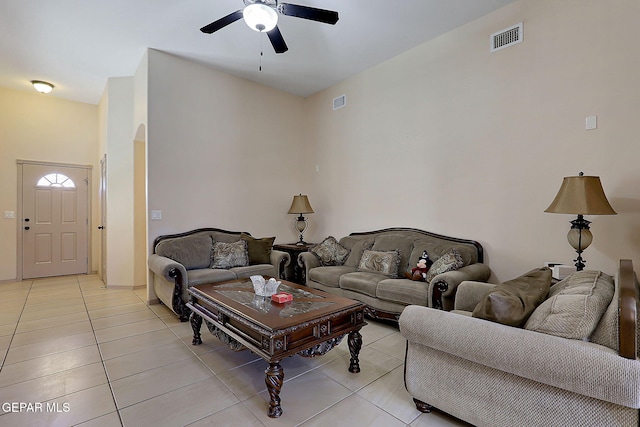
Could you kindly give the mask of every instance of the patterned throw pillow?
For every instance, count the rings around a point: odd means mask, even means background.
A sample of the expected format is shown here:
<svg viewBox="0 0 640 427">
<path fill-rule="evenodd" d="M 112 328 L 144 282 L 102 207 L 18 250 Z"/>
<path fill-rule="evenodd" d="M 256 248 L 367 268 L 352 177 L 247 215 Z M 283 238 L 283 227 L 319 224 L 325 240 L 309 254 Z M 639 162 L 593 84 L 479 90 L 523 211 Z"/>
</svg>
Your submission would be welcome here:
<svg viewBox="0 0 640 427">
<path fill-rule="evenodd" d="M 343 265 L 349 254 L 350 250 L 339 244 L 339 243 L 333 236 L 329 236 L 320 243 L 308 250 L 315 255 L 323 266 L 330 266 Z"/>
<path fill-rule="evenodd" d="M 211 263 L 210 268 L 228 269 L 234 267 L 249 266 L 247 243 L 245 240 L 240 240 L 232 243 L 215 242 L 213 246 L 212 262 Z"/>
<path fill-rule="evenodd" d="M 464 266 L 464 261 L 460 252 L 456 249 L 452 249 L 444 254 L 433 263 L 427 274 L 426 281 L 428 284 L 436 276 L 443 273 L 456 270 Z"/>
<path fill-rule="evenodd" d="M 388 251 L 381 251 L 365 250 L 362 256 L 359 264 L 357 270 L 363 272 L 371 272 L 386 275 L 393 278 L 397 278 L 400 261 L 400 255 L 398 250 Z"/>
</svg>

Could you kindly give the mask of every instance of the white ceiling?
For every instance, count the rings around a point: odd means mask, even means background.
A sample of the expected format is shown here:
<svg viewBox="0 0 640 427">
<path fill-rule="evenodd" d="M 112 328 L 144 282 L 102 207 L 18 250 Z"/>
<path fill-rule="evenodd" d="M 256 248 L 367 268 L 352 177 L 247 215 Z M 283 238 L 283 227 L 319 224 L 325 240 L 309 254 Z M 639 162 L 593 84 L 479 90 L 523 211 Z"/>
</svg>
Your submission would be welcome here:
<svg viewBox="0 0 640 427">
<path fill-rule="evenodd" d="M 266 35 L 251 30 L 240 20 L 211 35 L 200 33 L 201 27 L 243 7 L 243 0 L 0 0 L 0 86 L 31 91 L 30 80 L 46 80 L 57 86 L 51 96 L 94 104 L 98 104 L 108 77 L 133 76 L 146 49 L 151 48 L 175 54 L 242 77 L 304 97 L 308 96 L 505 5 L 515 0 L 286 0 L 290 3 L 338 11 L 340 19 L 335 26 L 280 15 L 278 25 L 289 48 L 285 54 L 275 54 Z M 262 71 L 259 71 L 261 49 L 263 49 Z"/>
</svg>

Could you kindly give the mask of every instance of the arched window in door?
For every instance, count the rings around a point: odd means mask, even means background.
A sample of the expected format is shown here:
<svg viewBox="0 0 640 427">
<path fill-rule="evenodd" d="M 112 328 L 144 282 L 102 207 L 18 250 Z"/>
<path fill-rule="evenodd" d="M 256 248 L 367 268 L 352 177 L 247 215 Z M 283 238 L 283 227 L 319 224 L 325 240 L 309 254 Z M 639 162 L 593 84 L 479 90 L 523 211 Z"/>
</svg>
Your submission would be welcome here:
<svg viewBox="0 0 640 427">
<path fill-rule="evenodd" d="M 72 179 L 63 174 L 57 173 L 52 173 L 41 177 L 37 183 L 37 187 L 55 187 L 76 188 L 75 184 Z"/>
</svg>

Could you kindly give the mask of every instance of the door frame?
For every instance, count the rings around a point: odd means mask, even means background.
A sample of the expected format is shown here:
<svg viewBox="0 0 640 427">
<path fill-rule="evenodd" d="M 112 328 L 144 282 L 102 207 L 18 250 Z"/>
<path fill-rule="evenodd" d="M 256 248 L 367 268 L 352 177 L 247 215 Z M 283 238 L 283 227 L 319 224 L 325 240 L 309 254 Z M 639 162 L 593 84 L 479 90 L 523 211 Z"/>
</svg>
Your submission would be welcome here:
<svg viewBox="0 0 640 427">
<path fill-rule="evenodd" d="M 91 274 L 92 258 L 92 242 L 93 238 L 92 225 L 92 213 L 91 209 L 92 203 L 92 176 L 93 166 L 76 164 L 18 159 L 17 162 L 17 221 L 17 254 L 16 281 L 22 281 L 23 277 L 23 229 L 22 225 L 23 211 L 23 164 L 48 166 L 87 169 L 88 182 L 87 189 L 87 215 L 88 219 L 87 248 L 87 274 Z"/>
</svg>

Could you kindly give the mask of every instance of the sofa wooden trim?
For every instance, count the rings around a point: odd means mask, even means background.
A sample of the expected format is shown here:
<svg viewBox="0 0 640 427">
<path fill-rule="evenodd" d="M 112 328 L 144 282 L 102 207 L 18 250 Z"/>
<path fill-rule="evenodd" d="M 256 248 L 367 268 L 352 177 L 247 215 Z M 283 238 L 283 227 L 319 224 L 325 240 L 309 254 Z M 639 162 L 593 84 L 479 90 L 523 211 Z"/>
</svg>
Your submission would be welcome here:
<svg viewBox="0 0 640 427">
<path fill-rule="evenodd" d="M 413 232 L 423 234 L 427 236 L 458 243 L 469 244 L 474 245 L 477 251 L 477 263 L 483 263 L 483 246 L 477 241 L 447 236 L 415 228 L 399 227 L 392 227 L 373 231 L 363 232 L 354 232 L 350 234 L 350 236 L 367 235 L 371 235 L 390 232 L 401 231 Z"/>
<path fill-rule="evenodd" d="M 630 359 L 635 359 L 637 352 L 637 303 L 638 299 L 637 290 L 637 277 L 633 269 L 632 261 L 627 259 L 620 260 L 619 275 L 619 352 L 620 356 Z"/>
<path fill-rule="evenodd" d="M 173 268 L 168 271 L 168 275 L 174 280 L 175 287 L 172 308 L 178 315 L 181 322 L 188 322 L 191 311 L 182 299 L 182 288 L 185 278 L 182 277 L 182 272 L 177 268 Z M 158 244 L 164 240 L 183 237 L 205 232 L 218 232 L 227 234 L 240 236 L 243 233 L 249 236 L 251 236 L 250 232 L 231 231 L 218 228 L 205 227 L 192 230 L 185 232 L 173 234 L 161 235 L 154 239 L 153 248 L 153 254 L 156 254 L 156 248 Z M 287 262 L 285 258 L 283 258 L 278 269 L 280 271 L 284 271 Z"/>
</svg>

